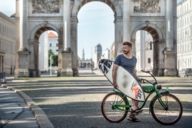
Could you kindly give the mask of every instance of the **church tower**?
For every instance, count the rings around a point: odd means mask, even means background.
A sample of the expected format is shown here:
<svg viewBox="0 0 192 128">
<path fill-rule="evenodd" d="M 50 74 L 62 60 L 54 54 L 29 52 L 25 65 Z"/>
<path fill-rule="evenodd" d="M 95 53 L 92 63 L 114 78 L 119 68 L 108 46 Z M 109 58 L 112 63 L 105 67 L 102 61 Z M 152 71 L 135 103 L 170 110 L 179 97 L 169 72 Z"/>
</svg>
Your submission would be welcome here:
<svg viewBox="0 0 192 128">
<path fill-rule="evenodd" d="M 85 53 L 83 48 L 82 55 L 82 60 L 85 60 Z"/>
</svg>

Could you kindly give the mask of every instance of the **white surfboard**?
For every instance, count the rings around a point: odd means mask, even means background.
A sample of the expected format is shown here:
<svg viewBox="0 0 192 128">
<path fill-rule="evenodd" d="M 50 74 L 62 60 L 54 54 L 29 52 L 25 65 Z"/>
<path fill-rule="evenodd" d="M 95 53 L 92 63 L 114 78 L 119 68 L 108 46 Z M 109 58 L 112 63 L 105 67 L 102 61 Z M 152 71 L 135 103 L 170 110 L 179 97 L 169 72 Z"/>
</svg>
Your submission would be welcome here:
<svg viewBox="0 0 192 128">
<path fill-rule="evenodd" d="M 122 67 L 120 65 L 117 70 L 117 77 L 116 79 L 118 87 L 119 90 L 126 95 L 131 98 L 138 101 L 143 101 L 145 100 L 144 93 L 140 85 L 134 77 L 127 71 Z M 107 79 L 112 83 L 113 80 L 112 77 L 113 61 L 106 59 L 101 59 L 99 62 L 99 68 Z"/>
</svg>

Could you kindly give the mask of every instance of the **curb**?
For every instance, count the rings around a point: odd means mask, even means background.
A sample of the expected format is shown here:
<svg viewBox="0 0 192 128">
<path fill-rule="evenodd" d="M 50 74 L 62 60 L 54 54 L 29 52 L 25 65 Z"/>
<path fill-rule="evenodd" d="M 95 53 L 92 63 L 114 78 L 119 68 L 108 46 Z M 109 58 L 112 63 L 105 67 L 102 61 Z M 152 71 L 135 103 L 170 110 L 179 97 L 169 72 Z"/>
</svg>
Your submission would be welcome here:
<svg viewBox="0 0 192 128">
<path fill-rule="evenodd" d="M 36 121 L 37 119 L 37 124 L 38 124 L 40 128 L 54 128 L 53 124 L 50 121 L 42 109 L 36 105 L 35 104 L 31 98 L 26 94 L 20 90 L 17 90 L 4 84 L 1 85 L 1 86 L 10 90 L 12 90 L 16 92 L 21 98 L 23 98 L 25 103 L 29 108 L 32 112 L 35 117 Z"/>
</svg>

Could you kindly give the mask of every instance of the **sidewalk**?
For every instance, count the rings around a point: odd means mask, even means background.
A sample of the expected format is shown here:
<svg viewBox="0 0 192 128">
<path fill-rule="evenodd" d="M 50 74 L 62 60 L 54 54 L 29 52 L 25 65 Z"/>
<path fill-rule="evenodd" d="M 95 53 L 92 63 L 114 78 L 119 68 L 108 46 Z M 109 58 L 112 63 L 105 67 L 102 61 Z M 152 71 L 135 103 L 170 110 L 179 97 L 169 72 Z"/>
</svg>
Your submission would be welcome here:
<svg viewBox="0 0 192 128">
<path fill-rule="evenodd" d="M 5 87 L 0 86 L 0 128 L 39 128 L 39 125 L 38 125 L 36 120 L 32 112 L 26 104 L 22 97 L 13 90 L 9 89 L 8 89 Z"/>
</svg>

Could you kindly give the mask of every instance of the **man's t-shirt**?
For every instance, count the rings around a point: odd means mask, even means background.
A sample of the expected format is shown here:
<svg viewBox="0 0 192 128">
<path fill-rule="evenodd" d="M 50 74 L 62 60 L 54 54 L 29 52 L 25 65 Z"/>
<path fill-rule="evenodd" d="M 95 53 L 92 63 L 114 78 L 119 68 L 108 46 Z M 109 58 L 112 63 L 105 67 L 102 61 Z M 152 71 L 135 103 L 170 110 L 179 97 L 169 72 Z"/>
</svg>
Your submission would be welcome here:
<svg viewBox="0 0 192 128">
<path fill-rule="evenodd" d="M 136 75 L 134 70 L 135 70 L 136 65 L 137 61 L 136 57 L 133 56 L 133 57 L 129 59 L 130 58 L 125 57 L 122 53 L 121 55 L 118 55 L 115 60 L 114 64 L 121 66 L 126 70 L 132 74 L 134 77 Z"/>
</svg>

